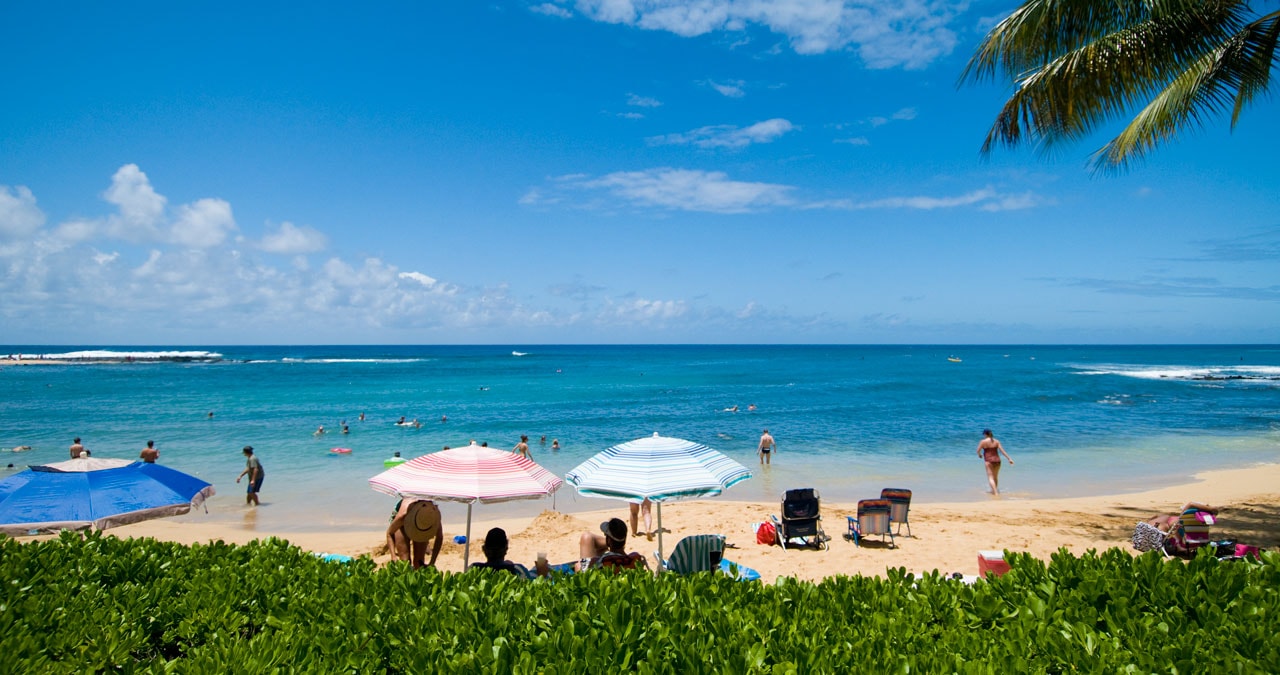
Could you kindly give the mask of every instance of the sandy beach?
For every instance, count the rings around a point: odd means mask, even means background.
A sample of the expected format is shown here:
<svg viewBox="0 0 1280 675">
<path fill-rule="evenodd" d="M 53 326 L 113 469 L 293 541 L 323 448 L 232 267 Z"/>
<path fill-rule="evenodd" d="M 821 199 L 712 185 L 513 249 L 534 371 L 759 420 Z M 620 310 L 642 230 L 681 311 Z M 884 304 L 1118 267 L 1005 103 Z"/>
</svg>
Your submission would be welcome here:
<svg viewBox="0 0 1280 675">
<path fill-rule="evenodd" d="M 958 503 L 930 503 L 917 495 L 909 516 L 913 537 L 898 536 L 896 549 L 873 540 L 860 548 L 841 538 L 856 504 L 822 502 L 823 527 L 831 538 L 829 550 L 787 550 L 757 544 L 751 526 L 778 512 L 777 503 L 714 501 L 672 503 L 663 507 L 664 542 L 667 553 L 683 535 L 715 533 L 725 534 L 731 547 L 725 557 L 758 570 L 767 582 L 784 575 L 813 581 L 836 575 L 883 575 L 888 568 L 903 567 L 916 574 L 935 570 L 976 575 L 978 550 L 1001 549 L 1026 552 L 1045 560 L 1062 546 L 1079 555 L 1087 550 L 1117 547 L 1127 550 L 1134 523 L 1157 513 L 1172 513 L 1189 500 L 1221 506 L 1220 523 L 1214 530 L 1215 539 L 1229 538 L 1274 550 L 1280 547 L 1280 464 L 1264 464 L 1248 468 L 1204 472 L 1191 483 L 1132 494 L 1061 499 L 998 499 Z M 353 531 L 272 533 L 241 524 L 201 523 L 199 513 L 177 519 L 150 521 L 107 531 L 119 537 L 149 537 L 186 543 L 220 540 L 241 543 L 275 534 L 311 551 L 350 555 L 372 555 L 380 562 L 388 561 L 382 531 Z M 504 527 L 510 536 L 512 560 L 530 565 L 538 551 L 547 551 L 552 562 L 567 562 L 577 557 L 577 539 L 583 531 L 597 531 L 600 522 L 614 516 L 626 518 L 627 508 L 620 503 L 617 509 L 566 514 L 548 510 L 522 518 L 485 519 L 484 507 L 477 508 L 473 526 L 472 562 L 480 558 L 479 541 L 490 527 Z M 437 565 L 447 571 L 461 571 L 463 547 L 452 542 L 452 537 L 465 532 L 465 522 L 445 519 L 446 540 Z M 651 555 L 657 549 L 657 539 L 630 538 L 627 548 Z"/>
</svg>

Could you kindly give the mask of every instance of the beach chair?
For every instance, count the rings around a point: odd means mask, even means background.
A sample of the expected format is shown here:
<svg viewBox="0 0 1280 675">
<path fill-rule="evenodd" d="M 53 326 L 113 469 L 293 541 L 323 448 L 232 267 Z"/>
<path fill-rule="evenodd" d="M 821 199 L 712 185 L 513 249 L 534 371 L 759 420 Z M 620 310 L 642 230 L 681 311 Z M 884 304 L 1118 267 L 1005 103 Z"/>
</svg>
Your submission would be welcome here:
<svg viewBox="0 0 1280 675">
<path fill-rule="evenodd" d="M 905 524 L 908 530 L 908 537 L 912 537 L 908 517 L 912 491 L 907 489 L 887 488 L 881 490 L 880 498 L 890 502 L 891 510 L 891 519 L 897 526 L 897 535 L 901 537 L 901 528 Z"/>
<path fill-rule="evenodd" d="M 821 549 L 827 548 L 827 538 L 821 527 L 820 498 L 817 490 L 810 488 L 788 490 L 784 495 L 781 507 L 782 514 L 781 519 L 771 516 L 777 532 L 780 545 L 786 550 L 789 544 L 793 547 L 800 546 L 815 546 Z"/>
<path fill-rule="evenodd" d="M 1179 517 L 1179 522 L 1176 528 L 1164 542 L 1164 549 L 1167 554 L 1186 556 L 1193 556 L 1199 548 L 1210 543 L 1211 539 L 1211 527 L 1216 521 L 1216 517 L 1212 513 L 1193 508 L 1185 510 Z"/>
<path fill-rule="evenodd" d="M 725 546 L 725 539 L 724 535 L 703 534 L 688 536 L 679 541 L 665 561 L 657 551 L 653 554 L 657 561 L 659 570 L 685 574 L 719 570 Z"/>
<path fill-rule="evenodd" d="M 894 535 L 891 528 L 892 503 L 887 499 L 860 500 L 857 505 L 857 516 L 848 516 L 848 531 L 845 535 L 845 540 L 852 540 L 857 546 L 861 546 L 862 539 L 870 535 L 880 535 L 883 544 L 885 534 L 889 537 L 889 546 L 895 547 Z"/>
</svg>

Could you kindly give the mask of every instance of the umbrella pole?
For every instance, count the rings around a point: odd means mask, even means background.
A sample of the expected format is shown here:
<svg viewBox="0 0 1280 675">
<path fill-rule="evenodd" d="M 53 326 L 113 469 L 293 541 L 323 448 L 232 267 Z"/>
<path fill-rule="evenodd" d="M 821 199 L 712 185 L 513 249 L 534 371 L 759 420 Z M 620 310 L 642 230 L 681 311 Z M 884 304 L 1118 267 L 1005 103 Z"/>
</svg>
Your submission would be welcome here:
<svg viewBox="0 0 1280 675">
<path fill-rule="evenodd" d="M 465 572 L 469 565 L 469 549 L 471 541 L 471 531 L 472 509 L 473 504 L 470 502 L 468 503 L 467 520 L 464 553 L 464 562 L 463 571 Z"/>
<path fill-rule="evenodd" d="M 657 516 L 658 538 L 658 547 L 659 557 L 662 558 L 664 552 L 663 549 L 663 532 L 661 514 L 661 502 L 657 502 Z"/>
</svg>

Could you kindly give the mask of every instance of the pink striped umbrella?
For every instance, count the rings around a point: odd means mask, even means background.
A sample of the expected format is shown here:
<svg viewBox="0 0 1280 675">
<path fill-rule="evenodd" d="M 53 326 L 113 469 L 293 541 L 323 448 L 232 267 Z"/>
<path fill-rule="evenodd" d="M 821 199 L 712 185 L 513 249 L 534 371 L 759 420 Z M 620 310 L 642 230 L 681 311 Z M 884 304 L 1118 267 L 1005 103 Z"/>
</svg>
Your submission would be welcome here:
<svg viewBox="0 0 1280 675">
<path fill-rule="evenodd" d="M 401 498 L 415 498 L 466 503 L 468 507 L 464 569 L 469 562 L 472 506 L 477 502 L 487 503 L 540 498 L 553 494 L 562 484 L 562 480 L 531 460 L 516 453 L 477 445 L 473 442 L 468 446 L 424 455 L 395 466 L 369 479 L 369 483 L 374 490 Z"/>
</svg>

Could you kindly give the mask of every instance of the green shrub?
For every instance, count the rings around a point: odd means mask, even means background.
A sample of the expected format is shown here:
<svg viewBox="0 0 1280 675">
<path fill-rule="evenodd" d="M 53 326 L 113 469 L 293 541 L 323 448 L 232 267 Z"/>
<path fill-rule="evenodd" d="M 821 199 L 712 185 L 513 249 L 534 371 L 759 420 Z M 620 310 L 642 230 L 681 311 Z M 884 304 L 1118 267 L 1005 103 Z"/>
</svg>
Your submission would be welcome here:
<svg viewBox="0 0 1280 675">
<path fill-rule="evenodd" d="M 1113 550 L 1076 557 L 1061 551 L 1047 564 L 1024 554 L 1010 554 L 1011 573 L 970 587 L 933 573 L 918 577 L 893 569 L 886 578 L 842 577 L 814 583 L 783 579 L 775 585 L 740 583 L 723 577 L 592 573 L 528 582 L 505 573 L 442 574 L 433 570 L 415 572 L 399 562 L 378 570 L 367 558 L 344 564 L 326 562 L 282 541 L 197 545 L 65 533 L 57 540 L 24 544 L 0 537 L 0 673 L 101 671 L 258 672 L 284 671 L 542 673 L 623 672 L 651 673 L 1006 672 L 1280 672 L 1280 556 L 1266 555 L 1260 563 L 1222 563 L 1205 555 L 1187 563 Z"/>
</svg>

